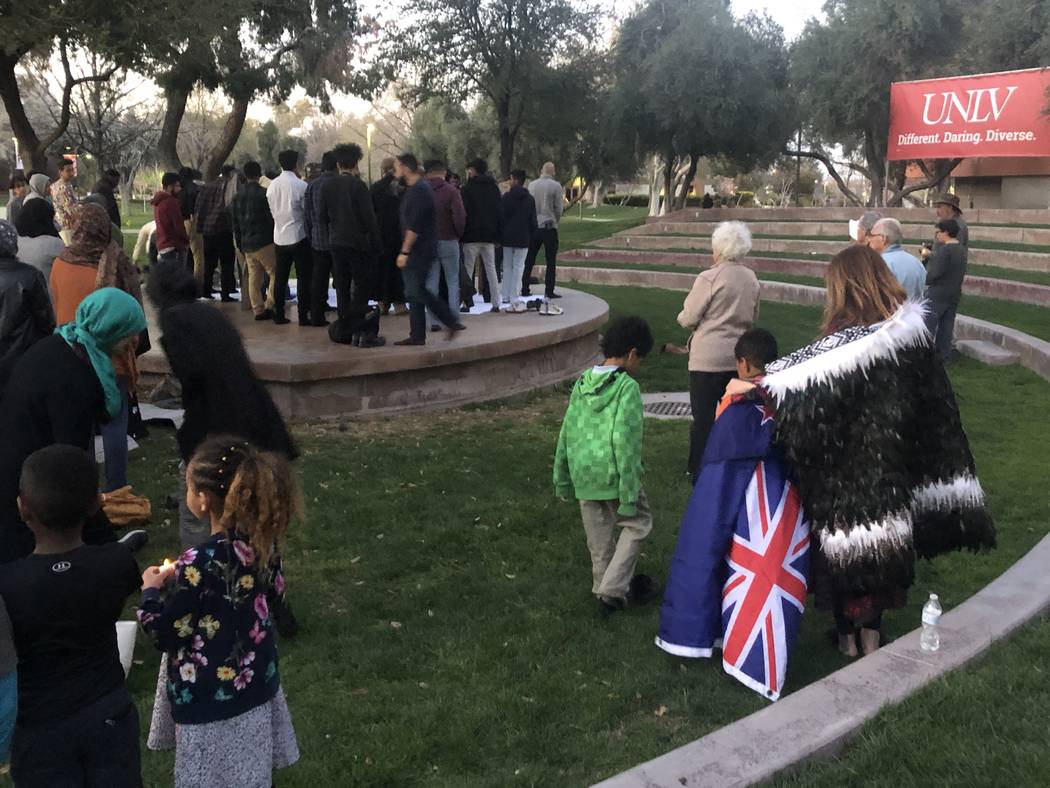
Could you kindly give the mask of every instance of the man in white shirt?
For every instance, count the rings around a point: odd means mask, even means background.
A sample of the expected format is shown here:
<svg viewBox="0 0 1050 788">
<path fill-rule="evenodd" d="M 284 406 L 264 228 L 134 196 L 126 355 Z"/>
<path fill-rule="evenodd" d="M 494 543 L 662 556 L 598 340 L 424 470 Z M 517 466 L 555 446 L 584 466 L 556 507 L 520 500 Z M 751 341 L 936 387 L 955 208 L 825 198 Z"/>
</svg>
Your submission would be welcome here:
<svg viewBox="0 0 1050 788">
<path fill-rule="evenodd" d="M 279 152 L 278 159 L 283 172 L 266 188 L 266 196 L 274 222 L 274 241 L 276 260 L 276 281 L 274 291 L 274 322 L 279 325 L 290 323 L 285 314 L 285 303 L 287 296 L 289 275 L 294 264 L 297 276 L 297 307 L 300 326 L 311 326 L 310 309 L 312 301 L 312 257 L 304 221 L 304 197 L 307 185 L 298 175 L 300 154 L 293 150 Z"/>
</svg>

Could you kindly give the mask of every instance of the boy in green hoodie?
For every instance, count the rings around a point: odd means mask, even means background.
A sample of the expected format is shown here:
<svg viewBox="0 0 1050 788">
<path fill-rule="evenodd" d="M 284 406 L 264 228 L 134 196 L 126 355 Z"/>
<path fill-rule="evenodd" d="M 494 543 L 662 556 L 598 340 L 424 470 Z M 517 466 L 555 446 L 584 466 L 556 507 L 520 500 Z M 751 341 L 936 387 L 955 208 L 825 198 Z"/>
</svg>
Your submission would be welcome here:
<svg viewBox="0 0 1050 788">
<path fill-rule="evenodd" d="M 653 336 L 647 322 L 637 316 L 616 319 L 606 331 L 601 344 L 605 362 L 585 372 L 573 389 L 558 441 L 554 469 L 554 483 L 558 497 L 578 499 L 592 563 L 593 591 L 605 613 L 622 609 L 629 600 L 643 603 L 658 593 L 652 578 L 633 574 L 641 547 L 652 526 L 651 512 L 641 485 L 642 465 L 643 410 L 639 385 L 634 378 L 653 346 Z"/>
</svg>

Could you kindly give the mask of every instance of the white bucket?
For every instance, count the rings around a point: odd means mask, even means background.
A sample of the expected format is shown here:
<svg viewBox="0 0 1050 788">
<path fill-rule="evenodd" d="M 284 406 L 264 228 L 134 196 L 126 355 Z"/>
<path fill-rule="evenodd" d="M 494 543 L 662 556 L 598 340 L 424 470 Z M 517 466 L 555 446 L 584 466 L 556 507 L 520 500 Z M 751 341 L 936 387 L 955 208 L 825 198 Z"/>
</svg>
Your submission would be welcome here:
<svg viewBox="0 0 1050 788">
<path fill-rule="evenodd" d="M 116 621 L 116 628 L 117 642 L 120 660 L 126 677 L 129 673 L 132 666 L 135 642 L 138 625 L 137 621 Z"/>
</svg>

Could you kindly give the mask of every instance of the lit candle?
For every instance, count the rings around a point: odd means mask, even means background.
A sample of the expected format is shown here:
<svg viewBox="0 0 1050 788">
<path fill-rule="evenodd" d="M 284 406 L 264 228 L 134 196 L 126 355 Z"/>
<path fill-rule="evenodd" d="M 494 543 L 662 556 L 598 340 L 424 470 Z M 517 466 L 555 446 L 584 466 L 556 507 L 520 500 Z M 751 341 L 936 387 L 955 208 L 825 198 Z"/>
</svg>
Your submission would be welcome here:
<svg viewBox="0 0 1050 788">
<path fill-rule="evenodd" d="M 170 559 L 166 558 L 163 561 L 161 569 L 167 569 L 172 563 Z"/>
</svg>

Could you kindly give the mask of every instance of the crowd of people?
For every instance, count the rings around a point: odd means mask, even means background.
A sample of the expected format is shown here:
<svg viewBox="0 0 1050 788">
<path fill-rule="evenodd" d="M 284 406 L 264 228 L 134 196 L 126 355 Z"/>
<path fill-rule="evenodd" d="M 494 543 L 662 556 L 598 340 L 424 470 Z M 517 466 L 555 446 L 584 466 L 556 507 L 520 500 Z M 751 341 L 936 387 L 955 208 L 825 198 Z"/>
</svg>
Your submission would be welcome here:
<svg viewBox="0 0 1050 788">
<path fill-rule="evenodd" d="M 176 751 L 176 786 L 270 785 L 272 770 L 296 761 L 299 752 L 277 669 L 276 636 L 293 637 L 298 625 L 286 601 L 279 543 L 297 510 L 296 482 L 289 465 L 299 454 L 268 391 L 254 374 L 239 333 L 226 314 L 200 300 L 198 283 L 180 260 L 162 259 L 152 268 L 148 290 L 157 312 L 162 345 L 181 386 L 185 418 L 176 435 L 182 490 L 178 533 L 184 552 L 177 562 L 139 572 L 133 555 L 146 542 L 143 530 L 118 538 L 101 493 L 126 469 L 128 395 L 147 324 L 133 267 L 118 252 L 104 208 L 88 203 L 71 208 L 72 242 L 53 263 L 50 294 L 41 272 L 16 260 L 18 237 L 10 223 L 0 221 L 0 274 L 24 287 L 25 299 L 4 298 L 12 313 L 3 326 L 23 325 L 16 344 L 5 345 L 5 383 L 0 400 L 0 604 L 0 754 L 9 751 L 15 784 L 141 786 L 138 714 L 125 682 L 114 629 L 128 596 L 141 586 L 138 621 L 162 653 L 148 746 Z M 104 443 L 106 487 L 100 489 L 93 442 L 99 432 Z"/>
<path fill-rule="evenodd" d="M 759 281 L 743 261 L 751 249 L 751 233 L 742 222 L 721 222 L 711 235 L 714 265 L 697 276 L 677 321 L 691 333 L 687 349 L 693 419 L 687 469 L 694 491 L 682 523 L 664 597 L 658 646 L 675 655 L 705 657 L 724 639 L 726 670 L 775 700 L 808 589 L 834 616 L 840 650 L 850 658 L 879 648 L 883 611 L 902 606 L 914 576 L 914 560 L 954 549 L 988 549 L 996 536 L 945 370 L 945 313 L 952 317 L 965 270 L 965 235 L 954 195 L 938 197 L 937 244 L 931 247 L 927 269 L 902 249 L 900 223 L 869 212 L 860 219 L 855 244 L 834 255 L 829 266 L 822 336 L 814 343 L 778 360 L 776 337 L 753 326 L 759 314 Z M 636 317 L 614 321 L 603 338 L 604 361 L 585 373 L 574 386 L 559 437 L 553 483 L 559 497 L 578 499 L 592 565 L 592 591 L 605 615 L 654 597 L 660 584 L 635 569 L 653 521 L 642 485 L 642 400 L 634 377 L 655 343 L 648 325 Z M 786 612 L 769 621 L 757 641 L 752 630 L 730 633 L 745 617 L 727 613 L 739 599 L 732 592 L 751 576 L 734 574 L 734 530 L 751 560 L 771 538 L 798 560 L 789 569 L 772 568 L 767 591 L 782 583 L 797 609 L 785 649 L 774 652 L 774 628 L 791 618 Z M 751 674 L 745 645 L 772 650 L 756 664 L 781 666 Z M 778 537 L 768 537 L 774 513 L 794 512 Z"/>
<path fill-rule="evenodd" d="M 196 274 L 202 298 L 213 298 L 214 275 L 219 271 L 221 301 L 233 301 L 240 270 L 240 291 L 259 321 L 288 324 L 289 278 L 295 272 L 298 325 L 327 329 L 332 341 L 367 348 L 382 346 L 381 318 L 388 314 L 410 314 L 410 334 L 395 345 L 424 345 L 429 331 L 447 330 L 450 336 L 466 328 L 459 316 L 474 307 L 474 279 L 490 313 L 526 311 L 520 300 L 531 295 L 532 269 L 540 249 L 546 254 L 545 299 L 560 298 L 555 289 L 559 223 L 565 196 L 552 163 L 544 164 L 540 177 L 529 183 L 525 171 L 515 170 L 503 189 L 489 173 L 486 161 L 477 158 L 467 164 L 464 183 L 440 159 L 419 163 L 410 152 L 383 160 L 380 179 L 369 186 L 361 176 L 362 149 L 345 143 L 322 155 L 320 163 L 307 165 L 300 178 L 301 155 L 291 150 L 279 153 L 280 173 L 268 178 L 258 162 L 248 161 L 240 171 L 228 164 L 215 180 L 199 185 L 193 172 L 165 173 L 154 201 L 153 235 L 158 259 L 178 260 Z M 330 282 L 335 292 L 335 321 L 327 320 Z"/>
<path fill-rule="evenodd" d="M 145 289 L 157 312 L 161 344 L 181 388 L 185 419 L 178 430 L 180 559 L 140 572 L 133 554 L 144 542 L 143 531 L 117 538 L 99 494 L 127 485 L 127 438 L 138 378 L 137 359 L 150 345 L 139 273 L 124 251 L 112 182 L 79 201 L 66 172 L 53 183 L 37 173 L 21 183 L 13 223 L 0 221 L 0 659 L 0 753 L 10 745 L 16 785 L 140 785 L 139 720 L 119 659 L 114 626 L 129 595 L 141 589 L 137 620 L 161 653 L 148 745 L 175 749 L 176 786 L 268 785 L 273 771 L 299 758 L 292 720 L 279 680 L 278 638 L 294 637 L 298 627 L 286 595 L 280 545 L 299 508 L 293 464 L 299 452 L 272 398 L 255 375 L 231 316 L 207 302 L 217 272 L 222 300 L 233 300 L 238 254 L 246 273 L 241 283 L 258 320 L 287 324 L 288 278 L 296 271 L 299 325 L 328 328 L 332 340 L 367 348 L 383 345 L 379 320 L 391 310 L 409 311 L 410 335 L 398 344 L 423 345 L 430 328 L 461 331 L 460 270 L 475 268 L 494 312 L 528 294 L 537 249 L 547 252 L 546 297 L 557 298 L 555 266 L 563 194 L 549 163 L 532 183 L 518 170 L 505 193 L 477 159 L 459 189 L 442 162 L 397 156 L 370 187 L 360 177 L 361 148 L 342 144 L 324 156 L 313 179 L 300 179 L 298 153 L 281 153 L 282 173 L 268 180 L 254 161 L 200 186 L 193 172 L 167 173 L 154 200 L 157 257 Z M 715 265 L 698 276 L 677 320 L 690 334 L 688 367 L 694 416 L 687 469 L 695 485 L 669 575 L 657 644 L 674 654 L 702 656 L 721 635 L 720 611 L 697 600 L 721 599 L 724 563 L 713 570 L 700 559 L 713 553 L 694 538 L 713 529 L 698 513 L 718 510 L 722 529 L 745 504 L 741 484 L 725 485 L 728 464 L 785 462 L 813 535 L 810 587 L 834 616 L 841 650 L 849 656 L 879 648 L 882 613 L 903 604 L 916 557 L 994 545 L 994 531 L 942 362 L 941 326 L 953 319 L 966 262 L 962 216 L 939 216 L 926 268 L 904 256 L 899 222 L 867 213 L 857 224 L 856 244 L 833 256 L 821 340 L 779 360 L 775 336 L 753 326 L 759 315 L 759 280 L 744 264 L 752 238 L 742 222 L 723 222 L 711 235 Z M 659 596 L 660 582 L 635 570 L 654 522 L 642 480 L 643 411 L 636 375 L 656 343 L 645 320 L 621 317 L 604 331 L 602 363 L 585 372 L 573 388 L 555 452 L 554 483 L 558 496 L 578 499 L 591 562 L 591 589 L 605 615 Z M 105 481 L 100 489 L 92 443 L 98 433 L 105 448 Z M 329 278 L 335 279 L 337 320 L 325 320 Z M 937 211 L 959 210 L 946 195 Z"/>
<path fill-rule="evenodd" d="M 293 637 L 298 626 L 284 595 L 279 543 L 298 506 L 290 464 L 299 454 L 270 395 L 257 378 L 230 315 L 208 304 L 217 272 L 221 300 L 233 301 L 239 257 L 243 261 L 241 287 L 258 319 L 287 325 L 288 279 L 296 271 L 299 325 L 328 328 L 332 340 L 362 347 L 381 346 L 380 317 L 390 310 L 410 315 L 411 334 L 399 344 L 424 345 L 428 327 L 463 331 L 460 270 L 476 266 L 492 311 L 517 311 L 538 247 L 548 250 L 547 297 L 556 298 L 554 271 L 562 193 L 549 163 L 529 191 L 525 172 L 515 171 L 505 194 L 480 159 L 470 163 L 462 193 L 441 161 L 419 164 L 410 153 L 384 163 L 382 178 L 370 187 L 360 177 L 361 148 L 345 144 L 326 154 L 310 181 L 300 179 L 298 154 L 281 153 L 282 174 L 268 180 L 254 161 L 201 185 L 195 172 L 166 173 L 153 201 L 155 257 L 146 288 L 156 310 L 161 345 L 180 384 L 185 418 L 177 434 L 180 475 L 179 536 L 184 552 L 177 562 L 138 573 L 133 555 L 147 540 L 143 530 L 119 538 L 107 514 L 104 496 L 127 486 L 127 440 L 138 380 L 137 358 L 150 348 L 140 272 L 125 253 L 114 183 L 108 173 L 83 200 L 73 187 L 73 164 L 64 161 L 54 182 L 41 172 L 14 181 L 13 222 L 0 221 L 0 538 L 0 600 L 0 752 L 9 749 L 16 785 L 139 784 L 138 717 L 120 665 L 113 626 L 130 592 L 143 587 L 138 621 L 162 652 L 148 746 L 176 749 L 176 786 L 269 785 L 271 771 L 298 759 L 297 743 L 277 671 L 275 637 Z M 329 278 L 335 281 L 337 318 L 330 325 L 325 318 Z M 98 435 L 104 448 L 105 482 L 98 486 L 94 447 Z M 214 746 L 230 739 L 242 743 L 236 748 Z"/>
</svg>

